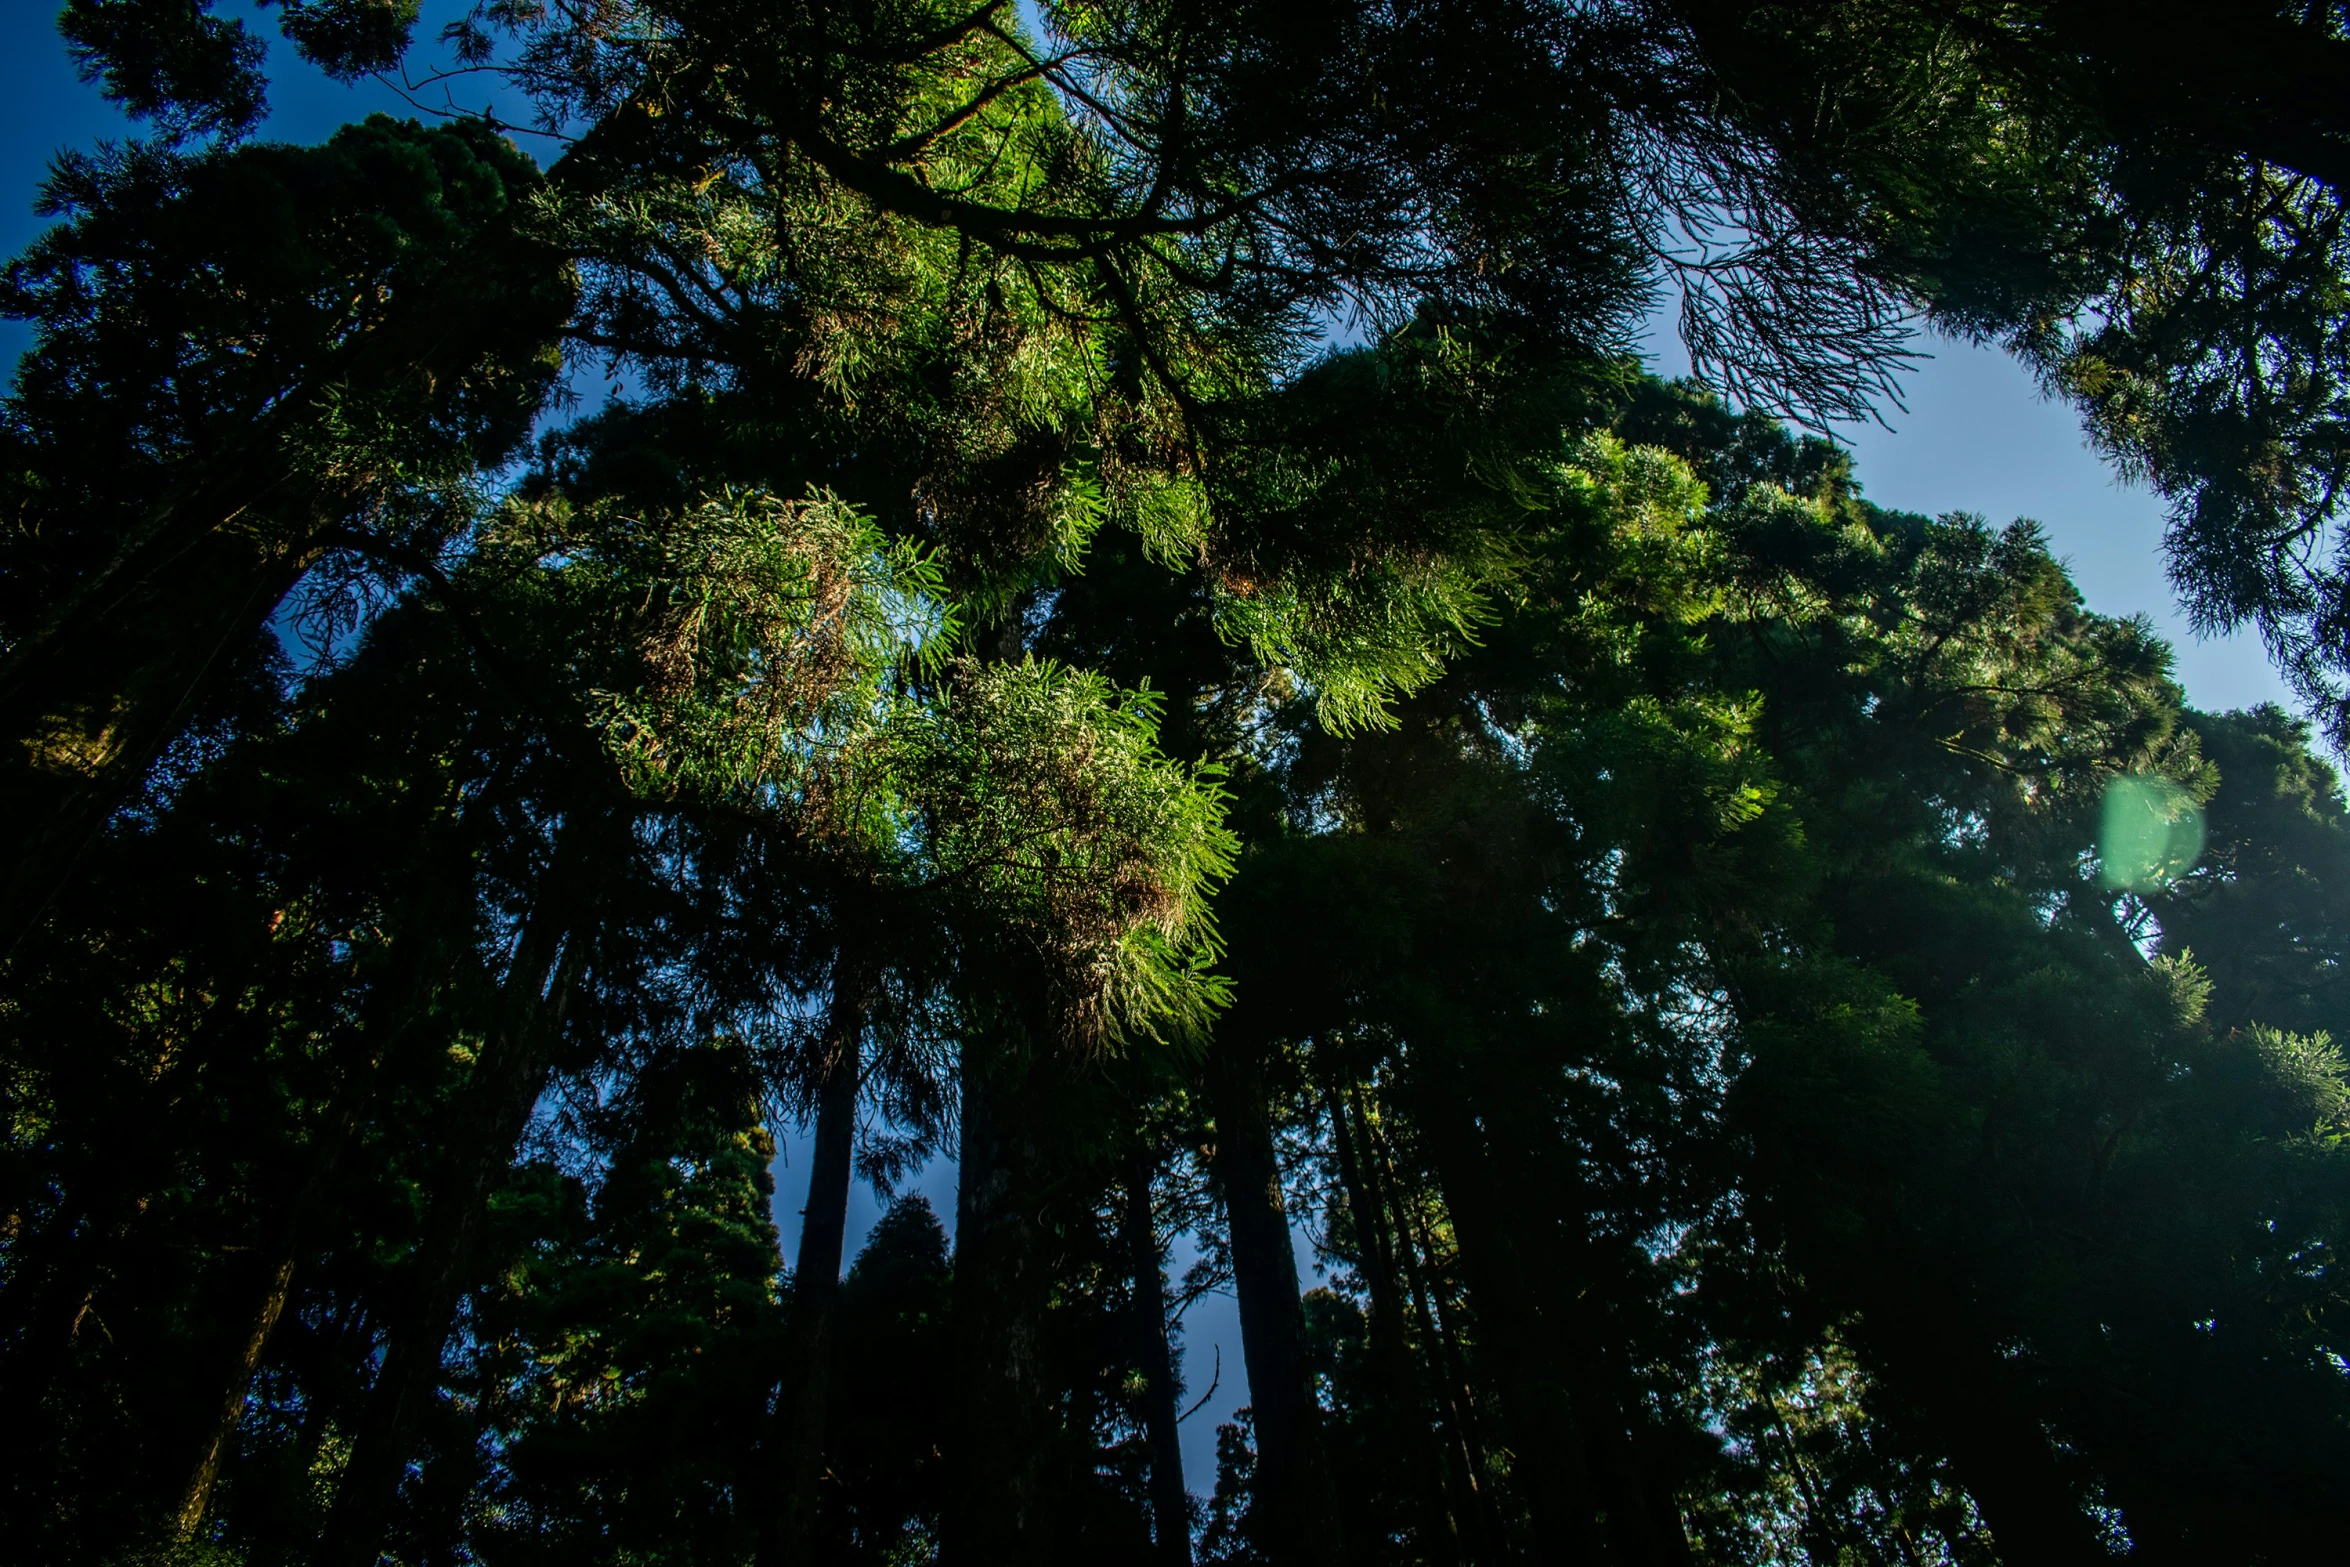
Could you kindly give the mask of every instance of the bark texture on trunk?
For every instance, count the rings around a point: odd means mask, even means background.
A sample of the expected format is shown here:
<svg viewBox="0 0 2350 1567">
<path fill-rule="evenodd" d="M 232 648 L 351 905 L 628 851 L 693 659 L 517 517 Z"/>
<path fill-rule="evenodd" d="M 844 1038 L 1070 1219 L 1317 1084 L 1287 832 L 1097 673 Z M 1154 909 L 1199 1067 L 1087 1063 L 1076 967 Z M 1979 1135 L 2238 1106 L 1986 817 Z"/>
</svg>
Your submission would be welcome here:
<svg viewBox="0 0 2350 1567">
<path fill-rule="evenodd" d="M 1325 1092 L 1334 1145 L 1357 1234 L 1371 1305 L 1372 1355 L 1398 1414 L 1397 1457 L 1416 1481 L 1426 1548 L 1445 1561 L 1459 1559 L 1478 1528 L 1476 1476 L 1458 1441 L 1457 1420 L 1446 1419 L 1435 1432 L 1429 1426 L 1430 1401 L 1422 1371 L 1409 1345 L 1402 1285 L 1403 1261 L 1397 1235 L 1391 1229 L 1382 1170 L 1370 1155 L 1375 1147 L 1355 1089 L 1333 1081 Z"/>
<path fill-rule="evenodd" d="M 1262 1074 L 1252 1046 L 1224 1039 L 1215 1046 L 1211 1070 L 1216 1129 L 1214 1172 L 1227 1209 L 1235 1290 L 1239 1302 L 1244 1354 L 1258 1445 L 1253 1526 L 1260 1545 L 1279 1566 L 1339 1561 L 1338 1515 L 1320 1438 L 1320 1421 L 1306 1363 L 1302 1301 Z"/>
<path fill-rule="evenodd" d="M 760 1567 L 800 1567 L 814 1560 L 814 1531 L 825 1435 L 829 1368 L 851 1182 L 863 1042 L 876 979 L 859 954 L 845 951 L 835 963 L 831 996 L 817 1066 L 816 1120 L 808 1199 L 804 1209 L 787 1323 L 784 1380 L 777 1407 L 780 1494 L 772 1527 L 761 1541 Z"/>
<path fill-rule="evenodd" d="M 1041 1161 L 1035 1135 L 1025 1124 L 1021 1075 L 967 1047 L 961 1086 L 960 1166 L 950 1333 L 956 1387 L 950 1426 L 950 1490 L 940 1557 L 949 1567 L 1004 1567 L 1047 1559 L 1050 1525 L 1043 1492 L 1055 1434 L 1043 1373 L 1041 1331 L 1050 1264 L 1035 1216 Z"/>
<path fill-rule="evenodd" d="M 1138 1145 L 1127 1163 L 1121 1234 L 1131 1273 L 1135 1363 L 1145 1379 L 1144 1412 L 1150 1462 L 1150 1492 L 1157 1556 L 1163 1567 L 1191 1567 L 1190 1507 L 1179 1442 L 1179 1387 L 1168 1337 L 1166 1291 L 1152 1198 L 1157 1159 L 1147 1147 Z"/>
</svg>

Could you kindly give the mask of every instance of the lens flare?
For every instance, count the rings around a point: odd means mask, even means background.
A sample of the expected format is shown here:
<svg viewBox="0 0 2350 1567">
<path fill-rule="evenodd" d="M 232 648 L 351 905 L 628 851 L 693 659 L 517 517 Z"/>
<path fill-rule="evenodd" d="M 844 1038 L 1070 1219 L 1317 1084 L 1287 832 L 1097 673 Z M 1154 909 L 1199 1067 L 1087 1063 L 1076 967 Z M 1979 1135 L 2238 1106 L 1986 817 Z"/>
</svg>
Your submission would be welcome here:
<svg viewBox="0 0 2350 1567">
<path fill-rule="evenodd" d="M 2114 888 L 2141 891 L 2159 887 L 2187 871 L 2202 852 L 2205 840 L 2203 813 L 2186 791 L 2169 779 L 2157 775 L 2135 774 L 2115 777 L 2107 787 L 2103 801 L 2099 846 L 2104 883 Z"/>
</svg>

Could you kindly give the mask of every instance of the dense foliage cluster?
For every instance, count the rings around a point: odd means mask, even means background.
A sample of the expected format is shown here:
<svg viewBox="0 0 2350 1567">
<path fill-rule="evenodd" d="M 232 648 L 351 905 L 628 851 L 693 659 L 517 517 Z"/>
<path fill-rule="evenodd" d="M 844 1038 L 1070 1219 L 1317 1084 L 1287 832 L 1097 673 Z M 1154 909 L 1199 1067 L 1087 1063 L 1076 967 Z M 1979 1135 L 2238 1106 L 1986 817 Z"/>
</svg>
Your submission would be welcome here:
<svg viewBox="0 0 2350 1567">
<path fill-rule="evenodd" d="M 280 0 L 285 46 L 337 79 L 447 67 L 495 77 L 540 123 L 363 121 L 310 148 L 263 141 L 269 49 L 222 0 L 69 0 L 65 46 L 141 135 L 53 165 L 48 230 L 0 279 L 0 305 L 36 331 L 0 412 L 0 1511 L 11 1556 L 100 1563 L 995 1563 L 2244 1564 L 2326 1560 L 2350 1463 L 2350 811 L 2321 747 L 2350 735 L 2344 504 L 2350 14 L 2334 3 L 2149 21 L 2105 0 L 1442 0 L 495 1 L 420 39 L 417 0 Z M 2090 613 L 2034 524 L 1886 511 L 1814 426 L 1892 397 L 1915 315 L 2019 353 L 2116 459 L 2174 500 L 2173 575 L 2204 622 L 2257 624 L 2317 717 L 2189 709 L 2149 626 Z M 1210 1476 L 1183 1473 L 1184 1311 L 1212 1290 L 1238 1297 L 1248 1394 Z M 849 1193 L 952 1161 L 954 1213 L 903 1196 L 847 1257 Z M 1629 350 L 1671 295 L 1698 374 L 1661 382 Z M 774 1165 L 788 1131 L 809 1149 L 797 1254 L 781 1255 Z"/>
</svg>

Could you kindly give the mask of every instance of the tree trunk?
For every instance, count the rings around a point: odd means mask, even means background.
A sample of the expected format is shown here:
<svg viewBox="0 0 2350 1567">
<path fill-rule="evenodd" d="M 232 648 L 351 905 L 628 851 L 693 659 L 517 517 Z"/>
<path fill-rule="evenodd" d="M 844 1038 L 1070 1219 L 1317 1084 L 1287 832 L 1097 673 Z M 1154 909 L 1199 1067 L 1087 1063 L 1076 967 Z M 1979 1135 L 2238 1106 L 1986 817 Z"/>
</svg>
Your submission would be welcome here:
<svg viewBox="0 0 2350 1567">
<path fill-rule="evenodd" d="M 296 1260 L 290 1250 L 273 1270 L 261 1305 L 228 1382 L 228 1387 L 175 1511 L 175 1525 L 182 1538 L 193 1536 L 202 1525 L 224 1456 L 245 1408 L 253 1380 L 269 1340 L 288 1300 Z"/>
<path fill-rule="evenodd" d="M 486 1040 L 450 1139 L 446 1161 L 426 1213 L 425 1231 L 412 1267 L 406 1307 L 391 1321 L 385 1358 L 366 1401 L 338 1487 L 319 1559 L 330 1567 L 369 1567 L 375 1560 L 405 1472 L 417 1418 L 437 1382 L 447 1337 L 464 1290 L 472 1242 L 499 1182 L 511 1171 L 515 1149 L 553 1068 L 569 981 L 568 922 L 577 914 L 550 885 L 529 918 L 499 998 L 500 1027 Z"/>
<path fill-rule="evenodd" d="M 1438 1406 L 1448 1437 L 1446 1452 L 1460 1468 L 1467 1497 L 1464 1508 L 1473 1522 L 1474 1557 L 1481 1561 L 1497 1561 L 1507 1557 L 1506 1532 L 1488 1478 L 1486 1442 L 1476 1413 L 1475 1396 L 1457 1332 L 1437 1306 L 1423 1255 L 1433 1257 L 1433 1247 L 1417 1230 L 1398 1193 L 1393 1195 L 1399 1252 L 1417 1319 L 1434 1358 L 1433 1373 L 1438 1392 Z"/>
<path fill-rule="evenodd" d="M 1371 1298 L 1372 1351 L 1398 1415 L 1400 1464 L 1419 1481 L 1426 1549 L 1445 1559 L 1458 1559 L 1463 1538 L 1477 1529 L 1475 1473 L 1458 1439 L 1457 1421 L 1446 1421 L 1444 1435 L 1452 1440 L 1431 1442 L 1426 1391 L 1408 1343 L 1399 1274 L 1400 1260 L 1390 1231 L 1382 1180 L 1363 1154 L 1369 1151 L 1368 1122 L 1357 1128 L 1358 1109 L 1351 1086 L 1342 1088 L 1334 1075 L 1325 1092 L 1335 1151 L 1362 1252 L 1362 1269 Z M 1446 1480 L 1459 1498 L 1458 1508 L 1445 1504 Z"/>
<path fill-rule="evenodd" d="M 1021 1085 L 1005 1065 L 987 1059 L 967 1042 L 962 1074 L 959 1183 L 950 1333 L 955 1371 L 955 1405 L 950 1425 L 949 1486 L 941 1559 L 950 1567 L 1010 1567 L 1044 1559 L 1050 1520 L 1043 1516 L 1043 1490 L 1053 1431 L 1042 1367 L 1040 1327 L 1050 1273 L 1035 1219 L 1039 1154 L 1018 1102 Z"/>
<path fill-rule="evenodd" d="M 1151 1196 L 1156 1160 L 1148 1147 L 1138 1143 L 1127 1166 L 1122 1220 L 1123 1240 L 1131 1274 L 1135 1364 L 1144 1377 L 1144 1424 L 1150 1463 L 1150 1490 L 1157 1555 L 1163 1567 L 1191 1567 L 1190 1505 L 1179 1442 L 1178 1383 L 1168 1338 L 1165 1284 Z"/>
<path fill-rule="evenodd" d="M 175 1525 L 182 1539 L 191 1537 L 200 1529 L 230 1443 L 248 1401 L 255 1376 L 287 1303 L 302 1239 L 330 1197 L 341 1150 L 350 1142 L 363 1103 L 372 1097 L 377 1070 L 391 1039 L 361 1062 L 338 1095 L 340 1109 L 325 1126 L 327 1154 L 316 1163 L 288 1219 L 278 1264 L 272 1270 L 253 1314 L 252 1325 L 224 1385 L 222 1396 L 197 1450 L 198 1455 L 174 1512 Z M 394 1040 L 405 1029 L 405 1018 L 389 1032 Z"/>
<path fill-rule="evenodd" d="M 1217 1141 L 1213 1169 L 1227 1209 L 1234 1277 L 1258 1447 L 1253 1527 L 1261 1547 L 1279 1567 L 1338 1561 L 1337 1512 L 1320 1441 L 1319 1410 L 1310 1384 L 1304 1349 L 1304 1321 L 1296 1266 L 1260 1067 L 1249 1046 L 1220 1039 L 1211 1066 Z"/>
<path fill-rule="evenodd" d="M 1606 1511 L 1583 1423 L 1583 1412 L 1559 1377 L 1535 1309 L 1536 1282 L 1495 1209 L 1499 1199 L 1474 1120 L 1446 1084 L 1430 1093 L 1427 1120 L 1446 1207 L 1451 1217 L 1468 1290 L 1480 1323 L 1480 1359 L 1487 1359 L 1514 1455 L 1512 1475 L 1531 1522 L 1536 1560 L 1565 1564 L 1607 1559 L 1602 1529 Z"/>
<path fill-rule="evenodd" d="M 798 1567 L 813 1562 L 817 1491 L 824 1444 L 833 1317 L 838 1296 L 853 1159 L 862 1044 L 876 979 L 861 957 L 846 950 L 835 961 L 831 996 L 818 1065 L 816 1133 L 787 1323 L 784 1383 L 778 1402 L 781 1501 L 758 1556 L 762 1567 Z"/>
<path fill-rule="evenodd" d="M 1582 1215 L 1546 1158 L 1556 1141 L 1545 1114 L 1529 1120 L 1513 1111 L 1549 1101 L 1507 1078 L 1481 1085 L 1490 1114 L 1474 1114 L 1457 1079 L 1435 1088 L 1429 1104 L 1442 1152 L 1439 1172 L 1474 1305 L 1491 1345 L 1524 1497 L 1544 1556 L 1559 1561 L 1603 1559 L 1630 1567 L 1684 1567 L 1693 1559 L 1669 1472 L 1661 1468 L 1653 1419 L 1624 1367 L 1611 1358 L 1605 1312 L 1597 1307 L 1609 1278 L 1594 1258 Z M 1505 1165 L 1496 1150 L 1514 1154 Z"/>
</svg>

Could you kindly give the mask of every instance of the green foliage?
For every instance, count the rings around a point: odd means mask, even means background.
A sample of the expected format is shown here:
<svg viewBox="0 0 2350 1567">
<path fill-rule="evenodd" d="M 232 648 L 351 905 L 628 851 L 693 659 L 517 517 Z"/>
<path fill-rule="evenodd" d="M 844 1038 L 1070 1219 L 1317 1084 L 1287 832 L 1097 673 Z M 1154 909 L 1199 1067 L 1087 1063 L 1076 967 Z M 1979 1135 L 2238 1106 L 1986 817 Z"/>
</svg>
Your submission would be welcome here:
<svg viewBox="0 0 2350 1567">
<path fill-rule="evenodd" d="M 409 47 L 420 12 L 420 0 L 285 0 L 279 28 L 305 58 L 335 79 L 348 82 L 366 74 L 395 69 Z"/>
<path fill-rule="evenodd" d="M 0 539 L 0 635 L 9 665 L 2 696 L 13 738 L 0 774 L 12 826 L 12 889 L 29 910 L 51 894 L 71 848 L 135 793 L 139 777 L 181 733 L 236 650 L 251 644 L 299 578 L 318 568 L 307 619 L 330 643 L 382 596 L 384 559 L 427 560 L 474 518 L 489 470 L 515 450 L 560 367 L 552 339 L 574 293 L 557 261 L 495 269 L 444 312 L 427 309 L 451 262 L 509 223 L 539 176 L 513 145 L 479 125 L 428 129 L 376 117 L 312 148 L 261 145 L 189 156 L 139 144 L 61 158 L 44 198 L 63 221 L 8 267 L 0 307 L 40 323 L 0 418 L 0 502 L 13 520 Z M 476 310 L 482 331 L 456 330 Z"/>
<path fill-rule="evenodd" d="M 1120 693 L 1098 676 L 1029 659 L 1017 664 L 957 663 L 938 708 L 917 711 L 891 743 L 908 803 L 921 822 L 924 879 L 978 915 L 981 948 L 1042 971 L 1045 1029 L 1082 1046 L 1195 1036 L 1223 1004 L 1226 985 L 1210 969 L 1221 948 L 1207 897 L 1230 872 L 1237 843 L 1225 825 L 1216 769 L 1169 762 L 1154 746 L 1160 700 L 1148 691 Z"/>
<path fill-rule="evenodd" d="M 1878 1419 L 1874 1389 L 1848 1346 L 1832 1333 L 1801 1359 L 1790 1362 L 1747 1352 L 1723 1356 L 1708 1390 L 1727 1440 L 1724 1488 L 1692 1508 L 1691 1526 L 1710 1561 L 1763 1563 L 1856 1563 L 1888 1547 L 1906 1559 L 1968 1567 L 2001 1559 L 1972 1500 L 1945 1465 L 1904 1453 Z"/>
<path fill-rule="evenodd" d="M 1730 1562 L 2317 1559 L 2350 1443 L 2337 1254 L 2350 1213 L 2338 883 L 2350 816 L 2297 720 L 2188 712 L 2150 628 L 2089 613 L 2037 527 L 1871 507 L 1841 452 L 1623 357 L 1661 286 L 1677 285 L 1695 362 L 1730 391 L 1815 419 L 1858 415 L 1890 387 L 1909 311 L 2013 347 L 2179 506 L 2173 562 L 2208 619 L 2256 619 L 2311 694 L 2338 678 L 2339 115 L 2313 84 L 2344 46 L 2336 11 L 2251 16 L 2190 72 L 2178 28 L 2098 26 L 2102 5 L 1333 4 L 485 5 L 449 31 L 461 67 L 503 74 L 570 140 L 543 171 L 486 123 L 352 125 L 318 148 L 243 143 L 264 102 L 255 41 L 201 4 L 75 0 L 63 24 L 79 65 L 158 139 L 59 162 L 51 231 L 9 269 L 3 303 L 38 329 L 0 427 L 0 811 L 11 852 L 0 977 L 0 1389 L 17 1411 L 0 1491 L 28 1552 L 288 1560 L 773 1562 L 1180 1557 L 1189 1499 L 1170 1495 L 1182 1308 L 1228 1282 L 1240 1298 L 1253 1414 L 1226 1428 L 1201 1551 L 1219 1560 Z M 804 1257 L 833 1266 L 848 1179 L 902 1177 L 957 1135 L 958 1235 L 901 1201 L 843 1280 L 785 1275 L 772 1216 L 777 1131 L 816 1122 Z M 281 30 L 331 76 L 410 68 L 413 0 L 297 0 Z M 2126 859 L 2103 814 L 2133 789 L 2210 833 Z M 568 375 L 602 366 L 614 396 L 558 429 Z M 1327 1274 L 1301 1299 L 1288 1220 L 1305 1211 Z"/>
<path fill-rule="evenodd" d="M 602 1560 L 691 1562 L 740 1558 L 758 1522 L 731 1499 L 745 1489 L 783 1324 L 774 1275 L 773 1142 L 760 1122 L 755 1069 L 740 1045 L 718 1040 L 652 1063 L 635 1078 L 632 1103 L 613 1107 L 612 1128 L 621 1138 L 591 1202 L 550 1169 L 523 1171 L 493 1212 L 531 1245 L 483 1296 L 481 1395 L 504 1429 L 503 1476 L 486 1498 L 473 1549 L 486 1561 Z"/>
<path fill-rule="evenodd" d="M 603 591 L 635 600 L 634 642 L 647 679 L 632 692 L 595 692 L 594 718 L 635 788 L 655 793 L 689 789 L 720 796 L 779 797 L 805 818 L 849 831 L 873 809 L 861 806 L 857 762 L 889 722 L 892 677 L 915 669 L 951 631 L 937 568 L 914 545 L 888 543 L 869 520 L 828 494 L 791 504 L 764 494 L 738 494 L 708 501 L 673 521 L 612 536 L 600 528 L 588 535 L 608 551 L 615 542 L 637 559 L 614 560 L 620 578 Z"/>
<path fill-rule="evenodd" d="M 881 1218 L 842 1283 L 842 1329 L 837 1348 L 832 1452 L 825 1497 L 829 1526 L 825 1547 L 830 1560 L 880 1564 L 921 1560 L 936 1545 L 945 1498 L 942 1451 L 953 1373 L 947 1338 L 951 1268 L 945 1233 L 923 1198 L 900 1197 Z"/>
<path fill-rule="evenodd" d="M 2208 852 L 2194 869 L 2153 899 L 2165 952 L 2196 955 L 2215 979 L 2211 1016 L 2222 1029 L 2262 1023 L 2299 1032 L 2329 1032 L 2339 1039 L 2350 1020 L 2335 982 L 2340 925 L 2334 902 L 2350 834 L 2334 769 L 2311 749 L 2309 724 L 2270 707 L 2246 713 L 2190 716 L 2201 749 L 2219 771 L 2219 788 L 2207 799 Z"/>
<path fill-rule="evenodd" d="M 1365 349 L 1330 356 L 1261 403 L 1235 411 L 1245 422 L 1234 458 L 1210 475 L 1212 527 L 1199 535 L 1144 532 L 1145 546 L 1164 559 L 1196 551 L 1216 575 L 1218 629 L 1262 660 L 1290 664 L 1314 693 L 1323 722 L 1339 732 L 1385 721 L 1387 702 L 1425 686 L 1491 621 L 1493 596 L 1506 591 L 1562 482 L 1546 448 L 1561 442 L 1559 419 L 1574 407 L 1555 385 L 1570 374 L 1512 376 L 1502 354 L 1442 325 L 1422 324 Z"/>
<path fill-rule="evenodd" d="M 265 109 L 264 44 L 248 32 L 241 20 L 213 17 L 210 4 L 155 3 L 151 0 L 72 0 L 59 17 L 59 27 L 84 81 L 101 84 L 104 94 L 134 117 L 153 120 L 166 137 L 246 134 L 258 123 Z"/>
<path fill-rule="evenodd" d="M 2080 409 L 2096 443 L 2174 502 L 2168 545 L 2173 576 L 2202 625 L 2257 625 L 2301 691 L 2339 731 L 2345 628 L 2339 522 L 2344 454 L 2346 264 L 2342 198 L 2350 134 L 2327 82 L 2350 54 L 2339 6 L 2255 5 L 2223 18 L 2191 6 L 2149 14 L 2101 4 L 1714 5 L 1671 6 L 1708 48 L 1745 120 L 1780 148 L 1807 222 L 1850 235 L 1942 325 L 1963 336 L 2003 342 Z"/>
<path fill-rule="evenodd" d="M 521 436 L 556 369 L 549 339 L 572 300 L 561 273 L 486 280 L 498 330 L 455 350 L 427 349 L 437 383 L 342 381 L 357 347 L 435 283 L 453 255 L 513 218 L 538 182 L 538 172 L 513 144 L 475 125 L 426 128 L 375 116 L 310 149 L 271 144 L 189 157 L 136 146 L 62 157 L 42 194 L 46 212 L 66 219 L 10 266 L 5 308 L 42 324 L 42 345 L 18 368 L 12 409 L 23 440 L 61 444 L 91 437 L 73 423 L 101 417 L 124 454 L 159 463 L 223 445 L 227 434 L 301 391 L 340 398 L 337 422 L 309 437 L 317 475 L 405 462 L 425 473 L 459 455 L 462 473 L 498 462 Z M 54 482 L 123 483 L 123 477 L 64 463 Z"/>
</svg>

